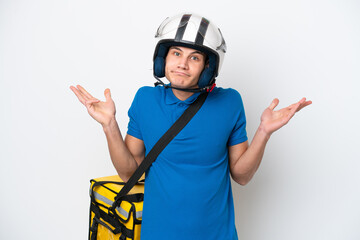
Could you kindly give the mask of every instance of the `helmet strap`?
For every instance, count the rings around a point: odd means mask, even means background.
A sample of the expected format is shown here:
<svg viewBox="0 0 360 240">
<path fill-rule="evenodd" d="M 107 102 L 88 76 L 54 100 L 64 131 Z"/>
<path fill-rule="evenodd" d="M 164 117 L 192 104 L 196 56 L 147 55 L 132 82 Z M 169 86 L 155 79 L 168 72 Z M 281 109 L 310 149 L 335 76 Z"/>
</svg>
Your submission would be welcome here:
<svg viewBox="0 0 360 240">
<path fill-rule="evenodd" d="M 166 88 L 170 88 L 182 91 L 188 92 L 192 92 L 196 93 L 197 92 L 201 92 L 205 91 L 210 92 L 214 89 L 216 85 L 215 83 L 215 79 L 214 78 L 214 83 L 212 85 L 201 88 L 187 89 L 183 88 L 173 87 L 169 85 L 163 84 L 165 83 L 156 76 L 154 76 L 157 80 L 158 81 L 154 83 L 155 87 L 159 85 L 161 85 L 165 87 Z"/>
</svg>

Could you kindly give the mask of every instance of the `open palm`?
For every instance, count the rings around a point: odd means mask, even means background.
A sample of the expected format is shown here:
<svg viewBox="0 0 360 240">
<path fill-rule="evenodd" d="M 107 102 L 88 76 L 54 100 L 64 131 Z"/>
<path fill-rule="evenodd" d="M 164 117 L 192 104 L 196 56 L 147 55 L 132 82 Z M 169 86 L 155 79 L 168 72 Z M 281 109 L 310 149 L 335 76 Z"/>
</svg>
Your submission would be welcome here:
<svg viewBox="0 0 360 240">
<path fill-rule="evenodd" d="M 274 111 L 274 108 L 278 105 L 279 101 L 276 97 L 272 102 L 269 107 L 265 109 L 261 117 L 261 125 L 265 131 L 266 133 L 271 134 L 282 127 L 288 123 L 290 119 L 294 116 L 294 114 L 303 108 L 311 104 L 313 102 L 309 101 L 306 101 L 306 98 L 302 98 L 300 101 L 289 106 L 276 111 Z"/>
<path fill-rule="evenodd" d="M 110 89 L 105 89 L 104 93 L 106 100 L 105 102 L 99 100 L 99 99 L 95 98 L 89 93 L 82 87 L 82 86 L 78 85 L 76 87 L 72 86 L 70 88 L 75 94 L 78 98 L 81 103 L 87 108 L 87 110 L 91 117 L 101 124 L 104 125 L 108 124 L 115 116 L 116 111 L 114 102 L 111 97 Z"/>
</svg>

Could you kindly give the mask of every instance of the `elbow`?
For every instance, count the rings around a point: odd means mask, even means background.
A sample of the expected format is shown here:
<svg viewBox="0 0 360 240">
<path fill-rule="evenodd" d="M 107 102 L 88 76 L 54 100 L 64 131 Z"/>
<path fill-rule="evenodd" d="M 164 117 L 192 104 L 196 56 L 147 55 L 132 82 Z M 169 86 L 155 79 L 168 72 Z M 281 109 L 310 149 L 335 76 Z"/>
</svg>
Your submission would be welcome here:
<svg viewBox="0 0 360 240">
<path fill-rule="evenodd" d="M 250 181 L 238 181 L 237 183 L 241 185 L 242 186 L 248 185 L 246 184 Z"/>
<path fill-rule="evenodd" d="M 232 177 L 234 181 L 242 186 L 243 186 L 247 185 L 250 181 L 252 177 L 250 176 L 237 176 L 239 177 L 232 176 Z"/>
<path fill-rule="evenodd" d="M 127 183 L 127 182 L 131 177 L 134 172 L 123 172 L 117 171 L 118 174 L 121 180 L 125 183 Z"/>
<path fill-rule="evenodd" d="M 231 166 L 233 167 L 230 167 L 230 173 L 233 180 L 237 183 L 243 186 L 247 185 L 250 182 L 254 175 L 257 169 L 235 168 L 235 166 Z"/>
<path fill-rule="evenodd" d="M 236 181 L 236 182 L 242 186 L 244 186 L 248 184 L 249 181 L 250 183 L 250 180 L 244 179 Z"/>
<path fill-rule="evenodd" d="M 120 178 L 122 181 L 123 182 L 125 183 L 129 180 L 130 176 L 122 174 L 121 175 L 118 171 L 118 174 Z"/>
</svg>

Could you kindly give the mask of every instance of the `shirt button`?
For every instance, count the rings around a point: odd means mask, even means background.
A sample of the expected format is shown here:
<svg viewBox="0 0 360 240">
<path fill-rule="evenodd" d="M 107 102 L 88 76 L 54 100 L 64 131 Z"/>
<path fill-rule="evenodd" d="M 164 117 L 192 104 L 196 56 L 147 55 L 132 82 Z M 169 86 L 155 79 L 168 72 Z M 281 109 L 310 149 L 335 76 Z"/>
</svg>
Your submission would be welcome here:
<svg viewBox="0 0 360 240">
<path fill-rule="evenodd" d="M 185 106 L 185 104 L 183 103 L 179 103 L 180 108 L 181 107 Z"/>
</svg>

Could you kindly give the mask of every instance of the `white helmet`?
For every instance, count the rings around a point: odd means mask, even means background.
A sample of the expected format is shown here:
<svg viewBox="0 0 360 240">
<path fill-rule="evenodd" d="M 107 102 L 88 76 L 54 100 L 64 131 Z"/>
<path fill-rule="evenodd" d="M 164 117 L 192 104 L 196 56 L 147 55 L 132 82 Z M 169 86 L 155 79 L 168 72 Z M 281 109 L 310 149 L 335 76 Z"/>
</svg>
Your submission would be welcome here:
<svg viewBox="0 0 360 240">
<path fill-rule="evenodd" d="M 206 18 L 193 14 L 181 14 L 170 18 L 166 18 L 159 27 L 155 36 L 158 41 L 155 50 L 153 59 L 154 63 L 153 71 L 155 78 L 159 80 L 163 84 L 159 78 L 165 77 L 165 59 L 170 46 L 183 46 L 198 50 L 205 53 L 207 55 L 209 62 L 209 66 L 205 68 L 199 78 L 198 84 L 199 88 L 198 90 L 208 90 L 214 85 L 215 79 L 220 71 L 226 50 L 226 43 L 219 29 L 211 22 Z"/>
</svg>

